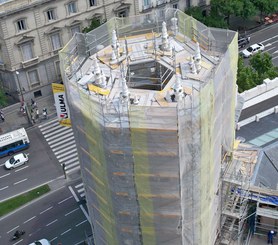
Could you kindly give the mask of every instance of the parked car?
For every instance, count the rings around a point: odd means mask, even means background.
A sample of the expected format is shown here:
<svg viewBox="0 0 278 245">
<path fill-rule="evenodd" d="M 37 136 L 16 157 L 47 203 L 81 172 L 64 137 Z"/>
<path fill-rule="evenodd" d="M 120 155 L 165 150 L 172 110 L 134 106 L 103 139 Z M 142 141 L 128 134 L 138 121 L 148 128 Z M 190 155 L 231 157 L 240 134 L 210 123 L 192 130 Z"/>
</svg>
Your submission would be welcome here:
<svg viewBox="0 0 278 245">
<path fill-rule="evenodd" d="M 238 38 L 238 47 L 241 48 L 245 47 L 248 43 L 249 45 L 250 39 L 250 37 L 246 36 L 242 36 Z"/>
<path fill-rule="evenodd" d="M 41 239 L 39 240 L 34 242 L 28 245 L 51 245 L 51 243 L 46 239 Z"/>
<path fill-rule="evenodd" d="M 28 158 L 28 154 L 23 153 L 19 153 L 19 154 L 13 156 L 8 160 L 4 163 L 5 168 L 8 169 L 12 169 L 27 163 L 29 159 Z"/>
<path fill-rule="evenodd" d="M 241 54 L 244 58 L 248 58 L 253 55 L 259 52 L 259 51 L 263 51 L 265 47 L 264 46 L 263 44 L 259 43 L 255 44 L 254 44 L 249 47 L 246 49 L 240 52 L 240 56 Z"/>
</svg>

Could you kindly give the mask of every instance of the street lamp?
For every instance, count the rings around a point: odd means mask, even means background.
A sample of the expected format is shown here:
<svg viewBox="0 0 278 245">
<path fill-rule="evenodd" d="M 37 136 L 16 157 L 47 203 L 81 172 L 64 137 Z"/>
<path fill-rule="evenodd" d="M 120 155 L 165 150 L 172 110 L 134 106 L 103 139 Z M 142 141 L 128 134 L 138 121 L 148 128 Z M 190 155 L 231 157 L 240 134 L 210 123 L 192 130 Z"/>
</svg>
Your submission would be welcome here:
<svg viewBox="0 0 278 245">
<path fill-rule="evenodd" d="M 19 90 L 21 97 L 21 103 L 22 107 L 24 104 L 24 100 L 23 93 L 20 81 L 19 80 L 19 76 L 18 78 L 19 72 L 18 71 L 14 72 L 16 73 L 17 81 L 19 89 Z"/>
</svg>

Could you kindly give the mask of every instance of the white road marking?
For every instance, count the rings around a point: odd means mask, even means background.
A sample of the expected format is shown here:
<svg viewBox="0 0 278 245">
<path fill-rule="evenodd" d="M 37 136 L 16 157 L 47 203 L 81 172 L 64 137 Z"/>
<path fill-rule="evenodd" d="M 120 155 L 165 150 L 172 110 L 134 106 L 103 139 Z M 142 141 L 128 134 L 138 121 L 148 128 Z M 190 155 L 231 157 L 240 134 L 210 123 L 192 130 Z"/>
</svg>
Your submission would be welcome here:
<svg viewBox="0 0 278 245">
<path fill-rule="evenodd" d="M 262 53 L 264 53 L 276 48 L 277 47 L 274 47 L 270 48 L 266 50 L 262 51 Z"/>
<path fill-rule="evenodd" d="M 23 239 L 20 240 L 15 243 L 12 244 L 15 245 L 23 241 Z"/>
<path fill-rule="evenodd" d="M 81 183 L 77 185 L 76 184 L 75 188 L 78 188 L 83 186 L 85 184 Z"/>
<path fill-rule="evenodd" d="M 273 60 L 278 58 L 278 56 L 273 58 L 271 59 Z"/>
<path fill-rule="evenodd" d="M 264 46 L 266 47 L 271 46 L 273 44 L 269 43 Z"/>
<path fill-rule="evenodd" d="M 0 176 L 0 178 L 6 177 L 7 176 L 11 174 L 10 173 Z"/>
<path fill-rule="evenodd" d="M 45 210 L 39 213 L 42 214 L 49 210 L 53 208 L 53 206 L 50 207 Z"/>
<path fill-rule="evenodd" d="M 70 199 L 71 198 L 73 197 L 71 196 L 57 203 L 60 204 Z"/>
<path fill-rule="evenodd" d="M 5 189 L 9 187 L 10 186 L 6 186 L 2 188 L 1 187 L 0 191 Z"/>
<path fill-rule="evenodd" d="M 16 185 L 23 182 L 27 180 L 29 178 L 25 178 L 27 179 L 24 179 L 20 181 L 14 183 L 13 185 Z"/>
<path fill-rule="evenodd" d="M 23 222 L 24 224 L 30 221 L 35 218 L 37 217 L 35 216 L 33 216 L 33 217 Z"/>
<path fill-rule="evenodd" d="M 264 40 L 259 43 L 263 43 L 268 41 L 276 37 L 278 37 L 278 35 L 274 36 L 265 40 Z"/>
<path fill-rule="evenodd" d="M 55 220 L 47 224 L 46 226 L 48 226 L 58 221 L 58 219 L 55 219 Z"/>
<path fill-rule="evenodd" d="M 14 171 L 17 172 L 29 167 L 28 165 L 26 166 L 25 166 L 17 170 Z"/>
<path fill-rule="evenodd" d="M 71 228 L 65 231 L 66 232 L 61 233 L 61 236 L 69 232 L 70 230 L 71 232 Z"/>
<path fill-rule="evenodd" d="M 4 166 L 4 162 L 3 164 L 0 164 L 0 166 Z"/>
<path fill-rule="evenodd" d="M 83 243 L 81 242 L 85 242 L 82 240 L 78 242 L 73 245 L 78 245 Z"/>
<path fill-rule="evenodd" d="M 76 202 L 79 202 L 80 201 L 76 194 L 73 190 L 71 186 L 68 187 L 74 198 L 75 198 Z"/>
<path fill-rule="evenodd" d="M 89 222 L 89 220 L 90 220 L 88 215 L 86 211 L 82 205 L 79 205 L 83 213 Z"/>
<path fill-rule="evenodd" d="M 86 222 L 88 222 L 88 220 L 85 220 L 81 222 L 74 226 L 77 227 Z"/>
<path fill-rule="evenodd" d="M 52 242 L 58 238 L 56 237 L 54 237 L 54 238 L 49 241 Z"/>
<path fill-rule="evenodd" d="M 72 213 L 80 209 L 78 208 L 75 209 L 65 214 L 65 216 L 67 216 Z"/>
<path fill-rule="evenodd" d="M 273 54 L 278 53 L 278 50 L 276 50 L 276 51 L 271 54 Z"/>
<path fill-rule="evenodd" d="M 13 228 L 7 232 L 7 234 L 13 231 L 18 228 L 20 227 L 18 226 L 17 226 Z"/>
</svg>

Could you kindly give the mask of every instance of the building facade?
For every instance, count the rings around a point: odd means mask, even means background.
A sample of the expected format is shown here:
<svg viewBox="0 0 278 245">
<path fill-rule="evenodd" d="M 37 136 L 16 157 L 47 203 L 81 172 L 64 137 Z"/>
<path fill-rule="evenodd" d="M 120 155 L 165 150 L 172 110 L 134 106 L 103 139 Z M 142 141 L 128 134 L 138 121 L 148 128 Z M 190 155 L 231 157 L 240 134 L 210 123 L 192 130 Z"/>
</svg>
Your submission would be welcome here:
<svg viewBox="0 0 278 245">
<path fill-rule="evenodd" d="M 58 51 L 69 41 L 76 32 L 81 32 L 83 28 L 89 26 L 93 18 L 99 19 L 101 23 L 113 17 L 122 17 L 136 15 L 141 12 L 151 11 L 155 8 L 172 7 L 184 9 L 186 6 L 199 4 L 199 1 L 157 0 L 128 0 L 124 1 L 120 0 L 61 0 L 57 1 L 51 0 L 29 0 L 13 1 L 1 0 L 0 5 L 0 77 L 4 90 L 15 97 L 21 97 L 20 94 L 27 100 L 34 97 L 45 96 L 51 94 L 51 83 L 56 82 L 61 82 L 61 77 L 59 65 Z"/>
<path fill-rule="evenodd" d="M 95 245 L 165 244 L 204 245 L 214 245 L 221 229 L 221 173 L 223 156 L 232 153 L 234 142 L 235 110 L 237 57 L 237 32 L 207 27 L 177 9 L 161 9 L 142 15 L 120 19 L 113 18 L 87 35 L 78 34 L 59 52 L 63 78 L 70 107 L 72 124 L 77 141 L 81 170 Z"/>
</svg>

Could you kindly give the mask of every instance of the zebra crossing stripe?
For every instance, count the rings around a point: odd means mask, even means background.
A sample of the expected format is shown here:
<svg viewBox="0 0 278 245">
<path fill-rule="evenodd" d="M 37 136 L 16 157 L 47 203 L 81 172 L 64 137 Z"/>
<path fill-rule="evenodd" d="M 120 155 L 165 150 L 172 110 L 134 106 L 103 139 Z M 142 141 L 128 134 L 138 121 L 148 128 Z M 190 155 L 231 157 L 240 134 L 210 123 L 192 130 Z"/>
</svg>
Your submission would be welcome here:
<svg viewBox="0 0 278 245">
<path fill-rule="evenodd" d="M 60 148 L 62 150 L 57 151 L 56 149 L 58 148 L 52 149 L 55 153 L 56 155 L 59 154 L 64 153 L 62 152 L 68 151 L 68 150 L 73 148 L 77 149 L 77 148 L 76 144 L 71 143 L 73 142 L 69 142 L 66 144 L 64 144 L 62 149 Z"/>
<path fill-rule="evenodd" d="M 73 132 L 69 132 L 71 133 L 68 133 L 57 139 L 50 141 L 48 140 L 50 139 L 45 139 L 47 140 L 49 144 L 56 143 L 61 141 L 61 139 L 65 139 L 69 137 L 69 136 L 73 136 Z"/>
<path fill-rule="evenodd" d="M 58 159 L 64 157 L 64 156 L 68 156 L 69 154 L 77 152 L 77 149 L 76 148 L 71 150 L 70 151 L 67 147 L 66 150 L 65 148 L 66 152 L 62 154 L 57 155 L 56 153 L 56 155 Z"/>
<path fill-rule="evenodd" d="M 77 189 L 81 187 L 83 187 L 84 184 L 82 183 L 79 184 L 74 187 Z"/>
<path fill-rule="evenodd" d="M 41 130 L 44 135 L 49 133 L 52 132 L 53 132 L 53 130 L 57 128 L 61 128 L 62 126 L 58 123 L 54 123 L 56 124 L 53 124 L 49 126 L 46 128 L 42 128 Z"/>
<path fill-rule="evenodd" d="M 70 128 L 64 127 L 59 125 L 59 126 L 57 130 L 53 132 L 53 131 L 45 135 L 46 138 L 51 137 L 49 136 L 55 135 L 60 132 L 65 131 L 72 131 L 72 129 Z"/>
<path fill-rule="evenodd" d="M 61 136 L 70 134 L 71 132 L 73 135 L 73 131 L 69 132 L 65 131 L 58 133 L 55 135 L 53 135 L 49 137 L 46 135 L 45 138 L 47 141 L 50 140 L 58 138 Z"/>
<path fill-rule="evenodd" d="M 84 187 L 82 188 L 77 190 L 79 194 L 80 193 L 85 191 Z"/>
<path fill-rule="evenodd" d="M 70 164 L 74 162 L 78 162 L 79 161 L 78 157 L 74 157 L 76 158 L 73 158 L 69 160 L 64 162 L 66 164 Z"/>
<path fill-rule="evenodd" d="M 65 160 L 70 159 L 74 156 L 77 156 L 78 154 L 76 151 L 74 154 L 69 155 L 71 156 L 68 156 L 60 159 L 58 160 L 64 162 Z"/>
<path fill-rule="evenodd" d="M 41 125 L 39 125 L 39 128 L 46 127 L 44 126 L 54 123 L 52 122 L 56 122 L 59 123 L 57 119 L 57 118 L 54 119 L 49 121 Z"/>
<path fill-rule="evenodd" d="M 57 143 L 50 145 L 51 148 L 55 147 L 61 144 L 63 145 L 61 146 L 63 146 L 65 142 L 76 142 L 74 140 L 74 136 L 72 136 L 62 141 L 58 141 Z"/>
</svg>

